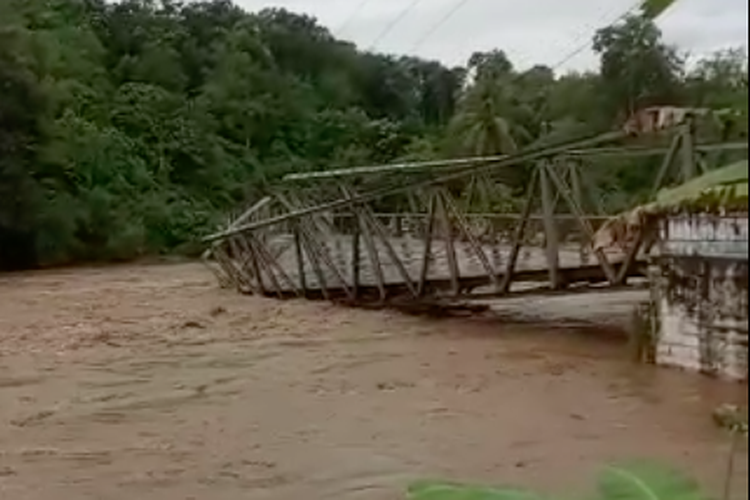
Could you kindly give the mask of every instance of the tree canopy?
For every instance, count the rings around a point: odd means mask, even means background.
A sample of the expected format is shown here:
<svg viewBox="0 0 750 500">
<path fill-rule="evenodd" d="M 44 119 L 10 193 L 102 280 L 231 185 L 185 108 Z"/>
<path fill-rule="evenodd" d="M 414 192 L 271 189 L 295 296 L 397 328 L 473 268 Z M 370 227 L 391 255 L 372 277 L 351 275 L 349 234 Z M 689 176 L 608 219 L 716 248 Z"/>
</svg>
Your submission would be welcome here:
<svg viewBox="0 0 750 500">
<path fill-rule="evenodd" d="M 173 0 L 4 0 L 0 10 L 0 270 L 101 259 L 126 259 L 145 254 L 185 250 L 196 237 L 213 229 L 224 212 L 288 172 L 400 160 L 507 153 L 530 144 L 606 130 L 638 106 L 660 104 L 734 108 L 741 114 L 722 131 L 723 139 L 747 135 L 747 55 L 739 51 L 721 52 L 688 68 L 682 55 L 665 43 L 650 14 L 633 15 L 596 33 L 594 47 L 602 61 L 598 73 L 556 75 L 550 67 L 517 68 L 501 49 L 473 55 L 464 67 L 447 67 L 439 62 L 367 52 L 335 37 L 312 17 L 275 8 L 249 14 L 227 0 L 184 2 Z M 608 189 L 625 198 L 644 189 L 646 182 L 625 165 L 614 163 Z"/>
</svg>

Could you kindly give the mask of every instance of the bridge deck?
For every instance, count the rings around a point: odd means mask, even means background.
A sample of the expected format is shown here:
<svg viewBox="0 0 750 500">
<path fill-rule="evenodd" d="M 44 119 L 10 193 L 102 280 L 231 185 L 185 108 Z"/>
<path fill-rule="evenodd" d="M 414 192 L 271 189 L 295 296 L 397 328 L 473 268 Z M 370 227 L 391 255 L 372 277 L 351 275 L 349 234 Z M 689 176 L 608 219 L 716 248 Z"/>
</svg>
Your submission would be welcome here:
<svg viewBox="0 0 750 500">
<path fill-rule="evenodd" d="M 386 298 L 408 293 L 410 280 L 412 287 L 417 287 L 422 274 L 426 243 L 414 237 L 389 238 L 387 244 L 376 238 L 371 243 L 376 253 L 369 252 L 365 245 L 360 243 L 358 265 L 352 235 L 328 235 L 323 241 L 318 253 L 307 252 L 304 244 L 297 245 L 293 235 L 277 235 L 264 241 L 267 257 L 273 257 L 273 265 L 260 269 L 247 262 L 233 261 L 236 267 L 243 270 L 246 277 L 245 291 L 271 296 L 296 296 L 302 294 L 309 298 L 329 298 L 347 295 L 347 289 L 359 297 L 382 295 Z M 493 275 L 496 283 L 502 281 L 511 252 L 510 245 L 480 245 L 491 268 L 491 274 L 469 243 L 456 241 L 451 245 L 444 241 L 433 241 L 426 275 L 425 292 L 434 295 L 464 295 L 471 292 L 492 293 Z M 559 248 L 559 275 L 562 282 L 569 285 L 607 281 L 607 276 L 594 255 L 582 249 L 581 245 L 567 244 Z M 550 280 L 545 248 L 528 247 L 521 250 L 513 274 L 513 292 Z M 621 252 L 611 252 L 607 257 L 616 269 L 626 258 Z M 449 255 L 450 248 L 455 249 L 457 274 L 452 273 Z M 634 266 L 630 275 L 638 275 L 638 266 Z"/>
</svg>

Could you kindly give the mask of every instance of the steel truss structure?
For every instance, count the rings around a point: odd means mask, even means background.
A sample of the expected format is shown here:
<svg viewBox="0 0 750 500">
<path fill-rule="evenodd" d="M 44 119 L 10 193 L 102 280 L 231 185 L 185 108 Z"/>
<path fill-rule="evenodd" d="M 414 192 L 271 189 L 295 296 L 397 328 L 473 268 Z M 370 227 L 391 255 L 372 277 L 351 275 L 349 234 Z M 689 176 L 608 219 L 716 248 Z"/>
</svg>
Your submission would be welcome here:
<svg viewBox="0 0 750 500">
<path fill-rule="evenodd" d="M 648 246 L 643 233 L 621 248 L 612 250 L 594 249 L 592 243 L 596 230 L 609 219 L 584 165 L 604 156 L 665 157 L 654 179 L 654 193 L 669 179 L 688 180 L 705 170 L 705 156 L 716 151 L 747 150 L 747 143 L 695 144 L 693 126 L 689 121 L 670 128 L 671 144 L 667 147 L 624 147 L 619 145 L 630 133 L 623 131 L 522 151 L 515 155 L 356 168 L 292 174 L 220 232 L 205 238 L 211 244 L 203 258 L 222 284 L 249 294 L 282 298 L 324 299 L 355 305 L 404 304 L 503 296 L 513 293 L 569 292 L 626 285 L 631 277 L 644 275 L 644 252 Z M 520 206 L 502 206 L 504 187 L 510 178 L 526 175 L 526 197 Z"/>
</svg>

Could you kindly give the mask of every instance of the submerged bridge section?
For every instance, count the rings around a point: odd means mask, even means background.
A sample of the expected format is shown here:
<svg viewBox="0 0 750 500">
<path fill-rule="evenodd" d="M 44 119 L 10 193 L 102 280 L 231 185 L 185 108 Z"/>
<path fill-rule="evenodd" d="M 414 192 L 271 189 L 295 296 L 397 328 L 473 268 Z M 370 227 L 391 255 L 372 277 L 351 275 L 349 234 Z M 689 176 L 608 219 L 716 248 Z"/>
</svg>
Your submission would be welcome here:
<svg viewBox="0 0 750 500">
<path fill-rule="evenodd" d="M 622 147 L 619 143 L 633 131 L 615 132 L 558 145 L 524 151 L 516 155 L 359 168 L 289 175 L 273 190 L 220 232 L 207 238 L 211 245 L 205 256 L 221 283 L 245 293 L 271 297 L 321 299 L 354 304 L 405 304 L 426 301 L 462 300 L 520 293 L 580 291 L 592 287 L 625 286 L 630 278 L 644 275 L 645 256 L 650 247 L 646 231 L 635 231 L 620 246 L 598 247 L 593 244 L 597 230 L 609 220 L 591 178 L 582 167 L 600 156 L 625 155 L 633 157 L 664 156 L 664 160 L 655 177 L 655 189 L 671 178 L 689 178 L 701 172 L 701 155 L 728 149 L 747 149 L 747 144 L 695 145 L 689 122 L 670 129 L 671 143 L 662 148 Z M 525 179 L 526 195 L 521 203 L 508 196 L 506 182 L 520 177 Z"/>
</svg>

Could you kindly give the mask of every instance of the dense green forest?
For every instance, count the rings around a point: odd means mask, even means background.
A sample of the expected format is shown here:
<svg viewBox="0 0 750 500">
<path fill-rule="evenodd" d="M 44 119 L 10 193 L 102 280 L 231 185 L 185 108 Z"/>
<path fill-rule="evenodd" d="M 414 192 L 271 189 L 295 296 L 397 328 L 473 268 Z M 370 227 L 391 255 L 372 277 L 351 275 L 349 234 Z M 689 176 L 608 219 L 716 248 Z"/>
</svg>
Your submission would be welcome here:
<svg viewBox="0 0 750 500">
<path fill-rule="evenodd" d="M 536 143 L 611 129 L 634 109 L 655 103 L 740 109 L 744 116 L 721 132 L 725 138 L 747 134 L 748 59 L 743 51 L 727 51 L 687 66 L 683 55 L 663 42 L 658 28 L 646 13 L 632 15 L 598 32 L 593 42 L 601 61 L 599 72 L 558 75 L 549 67 L 516 68 L 501 49 L 473 55 L 464 67 L 448 68 L 438 62 L 364 52 L 339 39 L 309 16 L 273 9 L 249 14 L 226 0 L 184 3 L 172 0 L 1 0 L 0 11 L 0 270 L 104 259 L 125 259 L 151 253 L 184 251 L 190 242 L 214 229 L 226 211 L 287 172 L 401 160 L 504 153 Z M 609 189 L 622 200 L 642 189 L 646 183 L 633 169 L 613 168 Z"/>
</svg>

